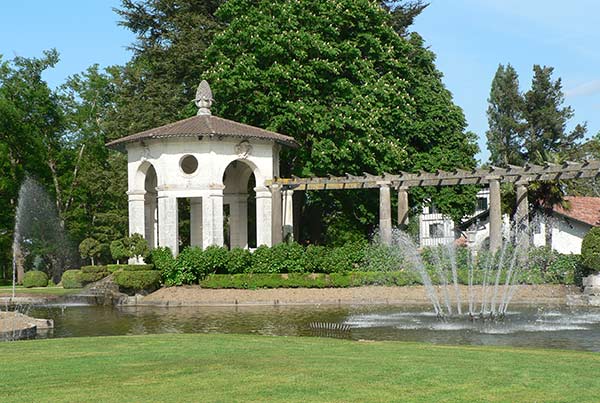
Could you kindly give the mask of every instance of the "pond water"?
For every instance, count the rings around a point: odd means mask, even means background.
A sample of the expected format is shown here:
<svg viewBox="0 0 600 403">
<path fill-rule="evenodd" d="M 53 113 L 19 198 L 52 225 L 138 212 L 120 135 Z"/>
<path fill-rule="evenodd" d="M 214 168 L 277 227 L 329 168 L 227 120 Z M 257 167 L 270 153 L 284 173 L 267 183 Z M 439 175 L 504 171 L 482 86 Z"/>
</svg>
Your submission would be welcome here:
<svg viewBox="0 0 600 403">
<path fill-rule="evenodd" d="M 428 307 L 388 306 L 238 306 L 216 307 L 117 307 L 68 305 L 64 306 L 44 306 L 31 308 L 27 313 L 35 317 L 54 319 L 55 328 L 43 337 L 66 337 L 174 333 L 242 333 L 285 336 L 317 336 L 324 335 L 323 331 L 314 329 L 314 322 L 342 325 L 343 330 L 328 332 L 330 336 L 355 339 L 415 341 L 442 344 L 469 345 L 491 345 L 600 351 L 600 309 L 572 309 L 567 307 L 539 308 L 512 306 L 503 322 L 487 322 L 458 319 L 439 320 Z"/>
</svg>

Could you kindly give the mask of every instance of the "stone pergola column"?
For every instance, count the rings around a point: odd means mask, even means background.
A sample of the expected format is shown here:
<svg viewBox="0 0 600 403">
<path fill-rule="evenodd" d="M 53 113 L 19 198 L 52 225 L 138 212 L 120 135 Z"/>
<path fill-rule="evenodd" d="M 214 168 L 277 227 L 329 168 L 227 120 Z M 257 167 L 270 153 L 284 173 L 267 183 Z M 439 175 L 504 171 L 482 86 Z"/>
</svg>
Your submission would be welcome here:
<svg viewBox="0 0 600 403">
<path fill-rule="evenodd" d="M 129 235 L 137 234 L 136 233 L 146 237 L 145 224 L 146 219 L 145 212 L 145 191 L 130 191 L 128 194 L 129 226 Z"/>
<path fill-rule="evenodd" d="M 194 246 L 203 247 L 203 226 L 202 197 L 195 197 L 190 199 L 190 245 Z"/>
<path fill-rule="evenodd" d="M 270 246 L 272 245 L 272 240 L 271 236 L 272 230 L 272 214 L 271 206 L 272 198 L 271 191 L 267 188 L 263 186 L 254 188 L 256 195 L 256 238 L 257 246 L 263 245 Z"/>
<path fill-rule="evenodd" d="M 283 238 L 284 240 L 290 237 L 294 240 L 294 217 L 293 194 L 293 190 L 289 189 L 283 191 Z"/>
<path fill-rule="evenodd" d="M 145 195 L 145 201 L 144 206 L 145 214 L 145 230 L 144 237 L 147 241 L 150 248 L 155 248 L 157 244 L 157 200 L 156 193 L 147 191 Z"/>
<path fill-rule="evenodd" d="M 380 239 L 382 244 L 387 245 L 391 245 L 392 237 L 392 223 L 391 210 L 390 187 L 390 182 L 379 182 L 380 188 L 380 200 L 379 219 L 379 223 Z"/>
<path fill-rule="evenodd" d="M 400 186 L 398 189 L 398 206 L 397 210 L 398 220 L 398 225 L 400 229 L 404 229 L 407 227 L 409 219 L 408 215 L 409 211 L 408 196 L 408 188 L 404 186 Z"/>
<path fill-rule="evenodd" d="M 490 246 L 490 251 L 495 252 L 500 249 L 502 242 L 502 229 L 501 206 L 501 199 L 499 178 L 490 178 L 489 182 L 490 198 L 489 218 L 490 222 L 490 232 L 489 236 Z"/>
<path fill-rule="evenodd" d="M 172 196 L 164 195 L 159 192 L 158 195 L 158 217 L 159 239 L 158 245 L 162 247 L 170 247 L 175 257 L 179 252 L 179 239 L 178 216 L 178 207 L 177 198 Z"/>
<path fill-rule="evenodd" d="M 271 203 L 272 215 L 272 220 L 271 222 L 272 228 L 271 232 L 272 236 L 272 241 L 271 246 L 279 244 L 283 242 L 283 231 L 282 220 L 283 216 L 282 203 L 282 197 L 281 186 L 275 183 L 271 185 L 272 205 Z"/>
<path fill-rule="evenodd" d="M 516 186 L 516 207 L 515 220 L 518 230 L 525 230 L 529 225 L 529 209 L 527 193 L 527 182 L 522 182 L 520 181 L 515 184 Z"/>
<path fill-rule="evenodd" d="M 209 246 L 215 245 L 220 246 L 224 246 L 223 217 L 223 187 L 216 189 L 211 189 L 207 195 L 202 198 L 202 246 L 205 250 Z"/>
<path fill-rule="evenodd" d="M 230 244 L 231 248 L 239 247 L 244 248 L 248 248 L 248 230 L 247 207 L 248 194 L 238 193 L 240 194 L 227 194 L 226 197 L 229 202 L 230 208 Z"/>
</svg>

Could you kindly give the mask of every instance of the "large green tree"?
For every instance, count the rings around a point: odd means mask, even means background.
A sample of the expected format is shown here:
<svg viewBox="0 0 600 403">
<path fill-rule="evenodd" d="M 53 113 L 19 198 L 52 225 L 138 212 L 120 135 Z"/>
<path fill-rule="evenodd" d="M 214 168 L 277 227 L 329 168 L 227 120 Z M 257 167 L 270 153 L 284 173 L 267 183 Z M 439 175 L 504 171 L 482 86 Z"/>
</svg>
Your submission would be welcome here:
<svg viewBox="0 0 600 403">
<path fill-rule="evenodd" d="M 509 63 L 507 66 L 499 65 L 492 82 L 487 113 L 489 128 L 486 134 L 488 147 L 490 154 L 489 160 L 492 165 L 506 167 L 510 164 L 519 165 L 524 162 L 521 147 L 521 138 L 524 126 L 523 116 L 524 112 L 524 100 L 519 89 L 518 74 Z"/>
<path fill-rule="evenodd" d="M 586 131 L 586 124 L 577 124 L 571 132 L 567 130 L 567 123 L 574 115 L 573 109 L 569 106 L 564 106 L 564 97 L 561 79 L 552 80 L 553 67 L 533 65 L 534 76 L 532 82 L 531 89 L 524 94 L 524 117 L 526 124 L 522 137 L 527 161 L 534 163 L 541 163 L 547 160 L 546 153 L 553 153 L 565 154 L 571 151 L 583 137 Z"/>
<path fill-rule="evenodd" d="M 474 167 L 476 147 L 472 135 L 466 134 L 464 116 L 442 84 L 441 74 L 435 67 L 433 53 L 424 47 L 422 39 L 415 33 L 402 38 L 391 26 L 389 13 L 377 3 L 368 0 L 308 1 L 264 1 L 230 0 L 219 9 L 218 16 L 226 29 L 215 37 L 205 56 L 205 75 L 213 87 L 218 115 L 294 136 L 302 146 L 283 159 L 282 174 L 311 175 L 397 172 L 401 170 L 429 170 Z M 310 195 L 307 204 L 311 213 L 319 212 L 332 219 L 337 211 L 365 231 L 376 221 L 377 193 L 343 192 L 329 194 L 324 192 Z M 472 203 L 463 203 L 465 199 L 472 200 L 473 192 L 456 188 L 430 192 L 438 205 L 448 213 L 458 217 L 467 213 Z M 425 193 L 416 196 L 424 199 Z"/>
<path fill-rule="evenodd" d="M 133 52 L 133 57 L 121 70 L 119 76 L 117 107 L 120 113 L 112 117 L 120 129 L 122 135 L 129 134 L 168 123 L 181 118 L 194 95 L 194 91 L 202 74 L 202 63 L 205 51 L 211 42 L 215 33 L 221 29 L 213 14 L 224 0 L 122 0 L 121 7 L 115 10 L 122 19 L 120 24 L 129 29 L 136 35 L 136 40 L 130 48 Z"/>
</svg>

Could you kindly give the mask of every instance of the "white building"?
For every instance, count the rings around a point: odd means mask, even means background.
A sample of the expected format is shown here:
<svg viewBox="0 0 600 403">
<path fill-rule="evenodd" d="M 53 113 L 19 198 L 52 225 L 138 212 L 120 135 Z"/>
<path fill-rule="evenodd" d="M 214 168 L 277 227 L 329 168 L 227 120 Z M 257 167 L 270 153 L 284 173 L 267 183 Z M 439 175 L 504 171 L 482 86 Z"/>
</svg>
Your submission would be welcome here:
<svg viewBox="0 0 600 403">
<path fill-rule="evenodd" d="M 560 206 L 556 206 L 553 212 L 553 216 L 546 220 L 541 220 L 533 223 L 534 246 L 542 246 L 546 245 L 546 231 L 551 230 L 552 234 L 551 238 L 552 248 L 560 253 L 567 254 L 580 254 L 582 241 L 587 232 L 592 228 L 600 225 L 600 197 L 573 197 L 566 197 L 569 209 L 565 209 Z"/>
<path fill-rule="evenodd" d="M 211 114 L 212 94 L 207 82 L 203 81 L 198 88 L 195 101 L 199 109 L 196 116 L 109 142 L 109 147 L 127 151 L 128 164 L 129 232 L 142 234 L 151 247 L 168 246 L 176 256 L 180 247 L 178 200 L 183 199 L 189 202 L 190 220 L 190 245 L 204 247 L 212 245 L 248 248 L 248 217 L 250 192 L 255 196 L 252 204 L 256 206 L 251 213 L 255 215 L 255 245 L 272 245 L 272 191 L 267 186 L 267 181 L 279 175 L 279 153 L 282 146 L 297 147 L 295 140 L 287 136 L 217 117 Z M 231 239 L 224 240 L 224 233 L 228 233 Z M 224 211 L 229 218 L 224 225 Z M 280 201 L 275 207 L 280 210 Z"/>
<path fill-rule="evenodd" d="M 474 213 L 467 219 L 471 221 L 469 231 L 463 231 L 455 226 L 454 222 L 441 214 L 434 205 L 424 206 L 422 212 L 419 216 L 419 238 L 421 247 L 432 246 L 436 246 L 452 242 L 464 235 L 469 237 L 469 243 L 477 245 L 489 237 L 489 221 L 487 217 L 483 217 L 484 213 L 488 211 L 489 205 L 489 189 L 486 188 L 481 190 L 477 193 L 477 200 Z"/>
<path fill-rule="evenodd" d="M 591 228 L 600 225 L 600 197 L 566 197 L 569 209 L 555 206 L 552 217 L 536 218 L 531 224 L 533 245 L 537 247 L 546 245 L 546 230 L 552 230 L 552 248 L 562 254 L 580 254 L 582 239 Z M 463 221 L 458 229 L 452 221 L 436 211 L 435 206 L 425 206 L 419 218 L 420 238 L 420 247 L 435 246 L 455 241 L 463 236 L 468 246 L 477 248 L 489 239 L 489 189 L 483 189 L 477 193 L 477 204 L 474 214 Z M 509 217 L 505 214 L 502 218 L 505 235 L 509 231 L 510 225 Z"/>
</svg>

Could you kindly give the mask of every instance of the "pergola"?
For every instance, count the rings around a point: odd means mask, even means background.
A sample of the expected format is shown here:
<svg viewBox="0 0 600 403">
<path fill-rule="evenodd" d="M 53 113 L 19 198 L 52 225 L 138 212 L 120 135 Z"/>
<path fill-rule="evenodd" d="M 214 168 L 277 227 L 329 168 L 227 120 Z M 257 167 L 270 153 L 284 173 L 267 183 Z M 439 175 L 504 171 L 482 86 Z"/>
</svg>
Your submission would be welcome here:
<svg viewBox="0 0 600 403">
<path fill-rule="evenodd" d="M 502 243 L 500 182 L 514 183 L 516 188 L 517 207 L 515 221 L 520 224 L 527 224 L 528 216 L 527 186 L 530 182 L 590 178 L 596 177 L 600 172 L 600 161 L 586 161 L 584 162 L 567 162 L 563 164 L 556 164 L 513 166 L 506 168 L 492 167 L 469 170 L 439 171 L 431 173 L 421 171 L 417 173 L 401 172 L 397 174 L 385 174 L 378 176 L 366 173 L 361 176 L 352 175 L 302 178 L 298 177 L 286 178 L 275 178 L 266 182 L 273 195 L 273 220 L 273 245 L 283 240 L 282 225 L 282 205 L 281 190 L 286 191 L 286 200 L 292 201 L 288 192 L 296 190 L 335 190 L 379 188 L 380 198 L 379 231 L 382 242 L 387 244 L 391 243 L 392 234 L 391 193 L 392 188 L 398 191 L 398 200 L 397 223 L 401 226 L 408 224 L 408 189 L 412 187 L 429 186 L 488 185 L 490 190 L 490 250 L 498 250 Z"/>
</svg>

